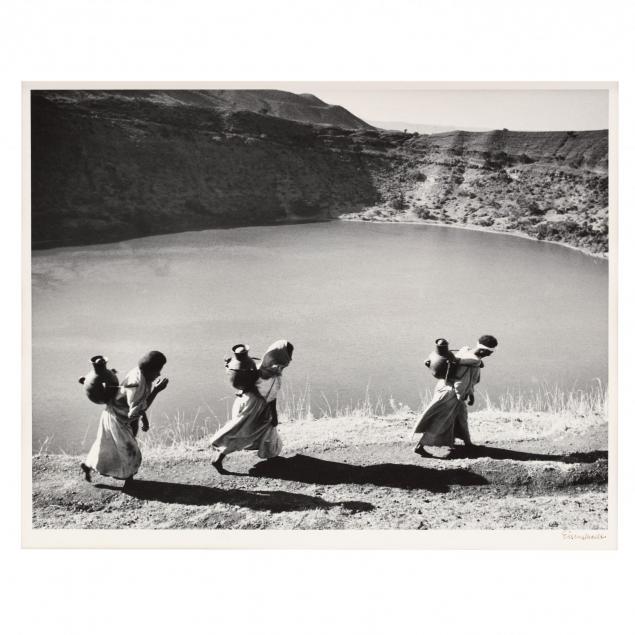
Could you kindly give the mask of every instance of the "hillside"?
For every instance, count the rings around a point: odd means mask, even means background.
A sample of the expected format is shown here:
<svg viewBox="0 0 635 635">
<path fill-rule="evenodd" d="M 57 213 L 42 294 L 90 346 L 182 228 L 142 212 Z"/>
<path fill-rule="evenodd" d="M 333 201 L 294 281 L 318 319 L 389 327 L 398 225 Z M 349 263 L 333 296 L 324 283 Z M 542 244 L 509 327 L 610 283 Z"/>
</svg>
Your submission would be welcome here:
<svg viewBox="0 0 635 635">
<path fill-rule="evenodd" d="M 578 247 L 590 253 L 603 254 L 608 253 L 608 131 L 560 132 L 515 132 L 503 130 L 479 133 L 458 131 L 433 135 L 413 136 L 402 144 L 408 156 L 383 177 L 383 199 L 378 205 L 345 215 L 348 219 L 435 222 L 485 228 L 559 242 Z"/>
<path fill-rule="evenodd" d="M 608 523 L 607 479 L 608 475 L 607 428 L 605 418 L 591 414 L 573 417 L 539 412 L 510 413 L 483 411 L 471 414 L 471 431 L 478 446 L 471 453 L 459 450 L 423 459 L 412 452 L 414 413 L 401 412 L 379 418 L 353 416 L 280 424 L 285 447 L 281 458 L 261 462 L 253 453 L 236 453 L 225 460 L 229 474 L 221 476 L 211 466 L 212 452 L 206 439 L 187 446 L 147 449 L 141 438 L 144 461 L 135 482 L 122 490 L 122 482 L 98 476 L 91 485 L 80 476 L 78 456 L 38 454 L 33 457 L 33 528 L 129 529 L 142 528 L 165 529 L 479 529 L 607 530 Z"/>
<path fill-rule="evenodd" d="M 369 220 L 409 220 L 473 225 L 560 241 L 598 253 L 607 252 L 608 218 L 608 131 L 572 132 L 452 132 L 432 135 L 376 130 L 339 106 L 330 106 L 313 96 L 271 91 L 177 91 L 35 91 L 32 95 L 32 241 L 33 248 L 115 241 L 138 236 L 206 228 L 330 219 L 341 216 Z"/>
</svg>

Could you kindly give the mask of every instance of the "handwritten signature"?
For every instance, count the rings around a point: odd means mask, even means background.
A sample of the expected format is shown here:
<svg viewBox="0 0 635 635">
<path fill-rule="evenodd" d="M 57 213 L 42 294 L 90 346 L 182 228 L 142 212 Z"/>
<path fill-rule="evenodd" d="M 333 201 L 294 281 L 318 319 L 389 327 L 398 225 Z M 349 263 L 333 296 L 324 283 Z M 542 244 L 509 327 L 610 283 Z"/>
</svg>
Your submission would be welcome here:
<svg viewBox="0 0 635 635">
<path fill-rule="evenodd" d="M 562 534 L 562 538 L 565 540 L 607 540 L 607 534 L 592 534 L 572 533 L 567 532 Z"/>
</svg>

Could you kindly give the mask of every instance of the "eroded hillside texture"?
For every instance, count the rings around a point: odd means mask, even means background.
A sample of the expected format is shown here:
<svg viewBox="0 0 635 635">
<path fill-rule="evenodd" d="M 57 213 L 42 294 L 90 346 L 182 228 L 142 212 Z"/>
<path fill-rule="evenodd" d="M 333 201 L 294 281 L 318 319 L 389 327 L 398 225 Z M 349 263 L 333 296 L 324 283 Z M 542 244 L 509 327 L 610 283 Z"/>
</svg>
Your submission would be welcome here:
<svg viewBox="0 0 635 635">
<path fill-rule="evenodd" d="M 222 227 L 347 218 L 375 220 L 417 220 L 479 226 L 562 242 L 599 254 L 608 252 L 608 131 L 518 132 L 503 130 L 487 132 L 453 132 L 431 135 L 375 129 L 339 106 L 329 106 L 315 97 L 275 91 L 178 91 L 33 91 L 31 103 L 32 193 L 32 243 L 35 248 L 114 241 L 153 234 Z"/>
</svg>

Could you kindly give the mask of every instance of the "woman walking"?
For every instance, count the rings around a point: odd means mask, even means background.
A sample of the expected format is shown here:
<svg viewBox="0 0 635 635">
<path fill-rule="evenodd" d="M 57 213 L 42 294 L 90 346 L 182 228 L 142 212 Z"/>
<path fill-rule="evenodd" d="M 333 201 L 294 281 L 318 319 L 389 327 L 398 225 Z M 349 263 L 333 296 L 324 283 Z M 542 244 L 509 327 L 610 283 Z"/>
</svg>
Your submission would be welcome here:
<svg viewBox="0 0 635 635">
<path fill-rule="evenodd" d="M 282 449 L 282 442 L 277 431 L 276 399 L 281 386 L 283 370 L 290 364 L 294 348 L 292 344 L 286 340 L 278 340 L 269 347 L 262 359 L 254 389 L 244 392 L 235 399 L 232 409 L 232 418 L 212 437 L 211 444 L 218 453 L 212 464 L 221 474 L 226 472 L 223 466 L 223 460 L 230 453 L 241 450 L 255 450 L 260 458 L 269 459 L 278 456 Z"/>
<path fill-rule="evenodd" d="M 474 387 L 480 380 L 480 370 L 483 365 L 482 359 L 492 354 L 498 343 L 495 337 L 487 334 L 479 338 L 477 346 L 472 348 L 464 347 L 456 353 L 452 373 L 445 379 L 440 379 L 435 389 L 433 399 L 424 412 L 413 433 L 422 433 L 421 438 L 413 450 L 422 456 L 429 456 L 424 446 L 447 446 L 454 447 L 456 438 L 462 439 L 466 446 L 472 446 L 468 425 L 467 405 L 474 405 Z"/>
<path fill-rule="evenodd" d="M 101 416 L 96 440 L 92 446 L 85 461 L 81 465 L 86 480 L 90 482 L 93 469 L 103 475 L 129 482 L 138 471 L 142 458 L 136 438 L 140 418 L 142 422 L 142 431 L 148 431 L 149 425 L 145 412 L 150 406 L 158 393 L 167 387 L 169 379 L 163 378 L 153 384 L 157 380 L 166 361 L 166 357 L 160 351 L 151 351 L 140 359 L 138 365 L 128 373 L 113 399 L 108 402 Z"/>
</svg>

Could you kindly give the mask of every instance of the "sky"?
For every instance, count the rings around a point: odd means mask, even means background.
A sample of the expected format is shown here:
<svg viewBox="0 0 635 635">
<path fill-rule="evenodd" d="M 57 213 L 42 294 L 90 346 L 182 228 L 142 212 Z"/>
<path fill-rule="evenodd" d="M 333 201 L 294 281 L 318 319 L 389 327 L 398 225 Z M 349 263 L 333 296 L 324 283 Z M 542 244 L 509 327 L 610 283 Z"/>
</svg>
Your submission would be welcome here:
<svg viewBox="0 0 635 635">
<path fill-rule="evenodd" d="M 402 88 L 384 89 L 352 84 L 340 86 L 316 83 L 290 88 L 295 92 L 310 92 L 329 104 L 341 105 L 365 121 L 386 122 L 400 122 L 444 126 L 466 130 L 475 129 L 546 130 L 588 130 L 608 128 L 608 90 L 598 89 L 534 89 L 526 90 L 440 89 Z"/>
</svg>

